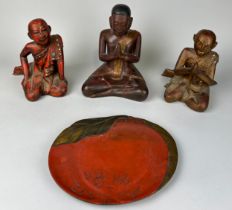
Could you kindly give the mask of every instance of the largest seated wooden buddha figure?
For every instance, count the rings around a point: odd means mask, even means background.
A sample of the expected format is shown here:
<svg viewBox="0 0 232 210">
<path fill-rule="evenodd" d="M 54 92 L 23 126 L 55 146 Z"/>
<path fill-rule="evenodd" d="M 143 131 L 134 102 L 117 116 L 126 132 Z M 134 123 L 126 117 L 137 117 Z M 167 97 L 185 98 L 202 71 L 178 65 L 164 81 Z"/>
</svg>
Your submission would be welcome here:
<svg viewBox="0 0 232 210">
<path fill-rule="evenodd" d="M 138 31 L 130 30 L 133 18 L 132 19 L 130 9 L 127 5 L 119 4 L 113 7 L 111 17 L 109 18 L 111 29 L 103 30 L 100 35 L 99 48 L 99 59 L 105 63 L 97 69 L 84 83 L 82 89 L 83 94 L 88 97 L 118 96 L 138 101 L 142 101 L 146 99 L 148 95 L 148 89 L 146 85 L 145 80 L 133 64 L 139 61 L 140 57 L 141 43 L 141 35 Z"/>
</svg>

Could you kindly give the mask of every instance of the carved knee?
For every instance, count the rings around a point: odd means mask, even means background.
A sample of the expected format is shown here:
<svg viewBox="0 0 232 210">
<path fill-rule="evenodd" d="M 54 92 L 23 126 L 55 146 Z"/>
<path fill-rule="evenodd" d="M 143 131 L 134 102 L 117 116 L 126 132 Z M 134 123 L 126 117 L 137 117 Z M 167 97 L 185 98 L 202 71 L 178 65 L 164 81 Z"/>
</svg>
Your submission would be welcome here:
<svg viewBox="0 0 232 210">
<path fill-rule="evenodd" d="M 83 96 L 84 95 L 87 97 L 94 97 L 103 96 L 105 92 L 109 90 L 111 87 L 104 81 L 97 81 L 96 85 L 94 82 L 95 81 L 88 81 L 88 80 L 83 84 L 82 89 Z"/>
<path fill-rule="evenodd" d="M 205 111 L 208 107 L 208 103 L 206 102 L 202 102 L 204 103 L 199 104 L 198 109 L 197 111 L 201 112 Z"/>
<path fill-rule="evenodd" d="M 209 100 L 203 100 L 198 103 L 196 103 L 191 99 L 185 102 L 188 107 L 198 112 L 203 112 L 208 108 L 208 104 Z"/>
<path fill-rule="evenodd" d="M 35 90 L 26 92 L 25 93 L 26 98 L 30 101 L 34 101 L 38 100 L 41 95 L 39 90 Z"/>
<path fill-rule="evenodd" d="M 177 94 L 173 93 L 174 92 L 169 93 L 166 91 L 165 90 L 164 97 L 165 101 L 169 103 L 171 103 L 179 100 L 180 98 L 180 96 L 177 97 Z"/>
<path fill-rule="evenodd" d="M 144 101 L 148 96 L 149 92 L 147 88 L 146 88 L 139 90 L 139 96 L 137 97 L 136 98 L 137 101 Z"/>
<path fill-rule="evenodd" d="M 56 97 L 60 97 L 64 96 L 67 92 L 67 84 L 63 85 L 65 84 L 62 85 L 57 87 L 56 86 L 52 87 L 49 93 L 49 95 Z"/>
<path fill-rule="evenodd" d="M 88 84 L 84 83 L 82 87 L 82 91 L 83 95 L 85 95 L 87 97 L 91 97 L 92 93 L 92 91 L 90 89 Z"/>
</svg>

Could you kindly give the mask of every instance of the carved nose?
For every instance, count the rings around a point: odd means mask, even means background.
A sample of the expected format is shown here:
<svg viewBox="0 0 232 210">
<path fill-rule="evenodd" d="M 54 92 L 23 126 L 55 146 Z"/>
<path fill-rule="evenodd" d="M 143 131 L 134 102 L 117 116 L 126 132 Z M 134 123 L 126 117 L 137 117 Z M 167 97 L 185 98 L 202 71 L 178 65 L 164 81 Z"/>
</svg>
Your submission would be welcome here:
<svg viewBox="0 0 232 210">
<path fill-rule="evenodd" d="M 203 45 L 202 44 L 202 43 L 199 43 L 198 46 L 201 50 Z"/>
<path fill-rule="evenodd" d="M 40 35 L 41 38 L 46 38 L 47 36 L 47 34 L 43 32 L 41 32 Z"/>
</svg>

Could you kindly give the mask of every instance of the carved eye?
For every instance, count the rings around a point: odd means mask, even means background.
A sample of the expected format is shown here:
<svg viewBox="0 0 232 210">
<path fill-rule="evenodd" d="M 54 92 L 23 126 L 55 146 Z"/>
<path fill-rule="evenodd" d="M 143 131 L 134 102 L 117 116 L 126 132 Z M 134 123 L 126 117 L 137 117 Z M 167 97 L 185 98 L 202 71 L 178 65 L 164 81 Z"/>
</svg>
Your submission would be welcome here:
<svg viewBox="0 0 232 210">
<path fill-rule="evenodd" d="M 33 33 L 34 35 L 38 35 L 39 33 L 39 31 L 34 31 Z"/>
<path fill-rule="evenodd" d="M 115 21 L 114 24 L 114 25 L 118 26 L 116 25 L 120 25 L 120 23 Z"/>
<path fill-rule="evenodd" d="M 198 47 L 202 48 L 203 44 L 202 42 L 198 41 L 197 44 Z"/>
</svg>

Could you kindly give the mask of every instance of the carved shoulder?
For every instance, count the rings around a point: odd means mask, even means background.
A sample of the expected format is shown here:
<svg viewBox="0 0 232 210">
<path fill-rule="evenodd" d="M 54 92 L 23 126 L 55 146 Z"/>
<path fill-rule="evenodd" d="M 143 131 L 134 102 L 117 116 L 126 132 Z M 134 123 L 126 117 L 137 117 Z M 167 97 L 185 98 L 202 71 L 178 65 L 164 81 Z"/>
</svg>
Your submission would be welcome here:
<svg viewBox="0 0 232 210">
<path fill-rule="evenodd" d="M 135 30 L 130 30 L 128 33 L 128 34 L 133 36 L 137 38 L 137 37 L 141 37 L 141 36 L 140 32 L 139 32 Z"/>
<path fill-rule="evenodd" d="M 192 57 L 196 55 L 194 54 L 196 54 L 194 49 L 192 48 L 184 48 L 181 53 L 180 56 L 180 58 L 185 59 L 191 58 Z"/>
<path fill-rule="evenodd" d="M 58 46 L 63 47 L 63 43 L 62 38 L 60 35 L 56 34 L 55 35 L 51 35 L 51 39 L 53 43 L 54 41 Z"/>
<path fill-rule="evenodd" d="M 29 54 L 33 52 L 33 50 L 36 46 L 37 45 L 33 42 L 29 42 L 31 43 L 27 43 L 24 47 L 20 54 L 20 57 L 25 57 Z"/>
<path fill-rule="evenodd" d="M 217 53 L 214 51 L 211 52 L 213 60 L 214 63 L 218 63 L 219 61 L 219 57 L 218 53 Z"/>
<path fill-rule="evenodd" d="M 186 55 L 189 55 L 192 54 L 190 55 L 195 54 L 195 50 L 192 48 L 184 48 L 182 51 L 182 53 Z"/>
<path fill-rule="evenodd" d="M 107 38 L 110 34 L 111 36 L 111 29 L 105 29 L 101 31 L 100 36 L 101 37 Z"/>
<path fill-rule="evenodd" d="M 182 68 L 185 64 L 186 60 L 191 57 L 192 57 L 192 56 L 194 53 L 195 52 L 193 48 L 184 48 L 180 54 L 177 62 L 175 67 L 176 69 L 178 68 Z"/>
</svg>

